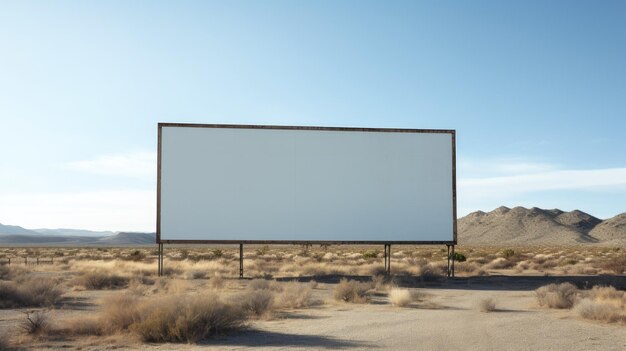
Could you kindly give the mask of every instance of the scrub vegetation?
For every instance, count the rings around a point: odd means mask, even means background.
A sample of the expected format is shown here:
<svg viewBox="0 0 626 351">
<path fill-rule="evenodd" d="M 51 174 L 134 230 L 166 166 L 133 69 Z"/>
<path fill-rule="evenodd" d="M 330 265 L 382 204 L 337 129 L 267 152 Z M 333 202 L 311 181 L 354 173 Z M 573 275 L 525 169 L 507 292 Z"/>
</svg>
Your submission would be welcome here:
<svg viewBox="0 0 626 351">
<path fill-rule="evenodd" d="M 11 316 L 12 326 L 0 326 L 0 348 L 61 346 L 61 340 L 96 347 L 106 339 L 122 348 L 131 348 L 142 343 L 180 342 L 184 343 L 209 342 L 216 336 L 233 335 L 245 329 L 254 332 L 255 324 L 300 315 L 304 309 L 326 308 L 324 304 L 338 308 L 361 308 L 365 305 L 412 308 L 416 310 L 442 308 L 421 288 L 446 283 L 447 251 L 441 247 L 403 246 L 391 252 L 391 277 L 384 277 L 383 258 L 378 247 L 370 246 L 252 246 L 245 249 L 244 272 L 246 279 L 239 280 L 238 247 L 171 247 L 166 250 L 164 277 L 156 275 L 156 250 L 150 248 L 0 248 L 0 263 L 12 259 L 10 264 L 0 264 L 0 308 Z M 479 279 L 489 275 L 555 277 L 604 274 L 612 275 L 622 272 L 622 250 L 614 248 L 504 248 L 462 247 L 464 262 L 455 262 L 456 277 Z M 626 324 L 626 300 L 624 292 L 608 286 L 580 289 L 569 283 L 544 285 L 535 292 L 538 308 L 568 310 L 575 317 L 598 323 Z M 496 311 L 495 298 L 483 298 L 474 301 L 477 310 L 487 312 Z M 22 257 L 55 257 L 52 264 L 24 264 Z"/>
</svg>

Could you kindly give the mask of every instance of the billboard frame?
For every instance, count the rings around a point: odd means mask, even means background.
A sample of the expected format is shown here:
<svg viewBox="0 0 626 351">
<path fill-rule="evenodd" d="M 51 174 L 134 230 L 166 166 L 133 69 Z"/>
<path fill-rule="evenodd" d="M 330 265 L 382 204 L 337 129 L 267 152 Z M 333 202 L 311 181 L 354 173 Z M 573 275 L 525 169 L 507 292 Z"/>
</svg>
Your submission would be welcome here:
<svg viewBox="0 0 626 351">
<path fill-rule="evenodd" d="M 240 244 L 240 253 L 244 244 L 257 244 L 310 245 L 314 244 L 345 245 L 375 245 L 384 244 L 386 248 L 392 244 L 397 245 L 445 245 L 454 252 L 454 247 L 457 243 L 457 202 L 456 179 L 456 130 L 450 129 L 421 129 L 387 128 L 339 127 L 305 126 L 265 125 L 233 124 L 209 124 L 187 123 L 176 123 L 158 122 L 157 163 L 157 205 L 156 228 L 156 242 L 159 246 L 159 251 L 162 255 L 163 244 Z M 369 241 L 339 241 L 317 240 L 167 240 L 161 240 L 161 185 L 162 141 L 162 128 L 187 128 L 242 129 L 300 130 L 313 131 L 371 132 L 397 133 L 436 134 L 449 134 L 451 137 L 452 203 L 453 239 L 449 241 L 389 241 L 383 240 Z M 162 257 L 159 260 L 160 272 L 162 268 Z M 387 266 L 387 258 L 384 262 Z"/>
</svg>

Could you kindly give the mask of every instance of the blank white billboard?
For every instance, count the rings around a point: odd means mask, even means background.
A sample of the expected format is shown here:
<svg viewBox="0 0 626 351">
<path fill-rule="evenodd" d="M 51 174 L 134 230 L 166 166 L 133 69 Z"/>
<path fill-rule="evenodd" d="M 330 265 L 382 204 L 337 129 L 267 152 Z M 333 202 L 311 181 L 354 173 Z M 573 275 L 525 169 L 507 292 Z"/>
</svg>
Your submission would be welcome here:
<svg viewBox="0 0 626 351">
<path fill-rule="evenodd" d="M 447 243 L 456 242 L 455 157 L 455 131 L 252 126 L 203 125 L 170 124 L 159 124 L 159 152 L 157 241 L 166 243 L 185 242 L 271 242 L 322 241 L 326 242 Z"/>
</svg>

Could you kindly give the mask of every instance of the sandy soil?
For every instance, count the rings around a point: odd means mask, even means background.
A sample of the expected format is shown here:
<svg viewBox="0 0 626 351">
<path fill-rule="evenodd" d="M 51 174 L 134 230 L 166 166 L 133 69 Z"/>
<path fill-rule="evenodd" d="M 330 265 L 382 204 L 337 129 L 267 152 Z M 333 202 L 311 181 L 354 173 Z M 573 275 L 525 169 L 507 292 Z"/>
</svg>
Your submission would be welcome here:
<svg viewBox="0 0 626 351">
<path fill-rule="evenodd" d="M 95 350 L 110 349 L 205 350 L 241 350 L 253 347 L 266 350 L 283 349 L 311 350 L 330 349 L 467 350 L 626 350 L 626 330 L 625 326 L 596 323 L 580 319 L 570 310 L 549 310 L 537 306 L 532 286 L 523 284 L 507 290 L 492 284 L 456 284 L 418 289 L 428 297 L 423 301 L 404 308 L 391 306 L 384 294 L 375 295 L 369 304 L 345 304 L 329 300 L 333 284 L 319 284 L 315 290 L 316 298 L 324 300 L 325 304 L 312 308 L 281 313 L 274 320 L 253 322 L 247 331 L 218 338 L 199 345 L 173 344 L 142 344 L 119 335 L 106 339 L 88 338 L 79 341 L 61 340 L 30 344 L 29 349 L 46 349 L 50 348 Z M 97 303 L 102 297 L 116 292 L 106 291 L 79 291 L 71 293 L 67 308 L 54 310 L 53 320 L 73 315 L 91 313 L 99 308 Z M 2 310 L 0 314 L 0 328 L 15 324 L 23 315 L 19 310 Z M 480 312 L 477 307 L 479 300 L 493 296 L 497 302 L 497 310 L 489 313 Z"/>
</svg>

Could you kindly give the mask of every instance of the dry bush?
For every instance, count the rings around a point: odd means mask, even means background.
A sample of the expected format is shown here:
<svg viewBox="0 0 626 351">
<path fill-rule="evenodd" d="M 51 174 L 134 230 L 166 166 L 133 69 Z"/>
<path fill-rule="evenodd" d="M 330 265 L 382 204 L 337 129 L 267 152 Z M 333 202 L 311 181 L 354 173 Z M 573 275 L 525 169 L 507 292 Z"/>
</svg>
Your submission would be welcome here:
<svg viewBox="0 0 626 351">
<path fill-rule="evenodd" d="M 420 280 L 427 282 L 432 282 L 439 281 L 446 273 L 446 268 L 441 265 L 437 265 L 429 263 L 427 265 L 421 266 L 418 273 Z"/>
<path fill-rule="evenodd" d="M 13 283 L 0 282 L 0 308 L 10 308 L 19 307 L 22 303 L 21 294 L 15 284 Z"/>
<path fill-rule="evenodd" d="M 102 329 L 108 332 L 113 332 L 122 331 L 128 329 L 135 321 L 139 320 L 139 301 L 138 297 L 127 293 L 114 295 L 104 299 L 103 308 L 101 316 L 101 325 Z"/>
<path fill-rule="evenodd" d="M 112 289 L 123 288 L 128 285 L 129 279 L 125 277 L 102 270 L 98 270 L 96 271 L 86 272 L 77 278 L 77 284 L 81 285 L 89 290 L 97 290 Z"/>
<path fill-rule="evenodd" d="M 602 263 L 599 267 L 605 270 L 610 271 L 616 274 L 621 274 L 625 272 L 626 270 L 626 256 L 621 256 Z"/>
<path fill-rule="evenodd" d="M 65 320 L 60 328 L 54 327 L 48 334 L 59 336 L 100 336 L 105 334 L 105 332 L 102 324 L 103 320 L 99 317 L 82 317 Z"/>
<path fill-rule="evenodd" d="M 30 278 L 18 284 L 14 282 L 0 282 L 0 308 L 25 307 L 37 307 L 52 306 L 60 300 L 64 292 L 62 288 L 60 288 L 55 280 L 48 278 Z"/>
<path fill-rule="evenodd" d="M 138 334 L 142 340 L 149 342 L 194 342 L 231 331 L 243 328 L 246 322 L 246 314 L 238 307 L 221 301 L 218 296 L 204 295 L 191 297 L 169 297 L 157 299 L 143 306 L 140 313 L 140 320 L 130 326 L 130 330 Z"/>
<path fill-rule="evenodd" d="M 620 291 L 611 286 L 594 286 L 590 291 L 585 292 L 585 296 L 587 296 L 595 300 L 604 301 L 615 301 L 623 303 L 621 304 L 626 304 L 626 294 L 624 291 Z"/>
<path fill-rule="evenodd" d="M 477 304 L 478 310 L 482 312 L 491 312 L 496 310 L 496 300 L 490 297 L 486 298 L 480 299 Z"/>
<path fill-rule="evenodd" d="M 0 280 L 10 280 L 12 276 L 12 269 L 8 265 L 0 264 Z"/>
<path fill-rule="evenodd" d="M 45 333 L 48 329 L 49 325 L 49 317 L 46 311 L 31 311 L 27 312 L 24 312 L 26 318 L 20 322 L 19 327 L 24 333 L 31 335 L 37 335 Z"/>
<path fill-rule="evenodd" d="M 9 350 L 10 348 L 10 343 L 8 333 L 4 332 L 0 332 L 0 350 Z"/>
<path fill-rule="evenodd" d="M 575 305 L 575 310 L 582 318 L 612 323 L 619 322 L 626 322 L 626 314 L 623 309 L 618 308 L 610 303 L 600 302 L 585 298 Z"/>
<path fill-rule="evenodd" d="M 374 290 L 379 291 L 384 291 L 389 289 L 390 288 L 387 277 L 383 275 L 374 275 L 372 278 L 372 285 Z"/>
<path fill-rule="evenodd" d="M 257 290 L 249 290 L 239 295 L 237 300 L 243 311 L 255 317 L 269 317 L 272 311 L 274 304 L 274 293 L 267 289 L 259 289 Z"/>
<path fill-rule="evenodd" d="M 192 269 L 194 270 L 187 271 L 184 276 L 185 276 L 185 279 L 191 279 L 189 280 L 196 279 L 205 279 L 207 274 L 207 272 L 203 270 Z"/>
<path fill-rule="evenodd" d="M 514 262 L 510 261 L 504 257 L 500 257 L 495 259 L 485 266 L 486 269 L 507 269 L 515 266 L 517 264 Z"/>
<path fill-rule="evenodd" d="M 574 305 L 578 291 L 578 289 L 572 283 L 562 283 L 560 284 L 551 284 L 541 287 L 536 290 L 536 295 L 539 305 L 551 308 L 563 309 L 570 308 Z"/>
<path fill-rule="evenodd" d="M 458 262 L 460 263 L 455 263 L 455 272 L 458 273 L 465 273 L 472 274 L 477 272 L 480 270 L 480 266 L 477 263 L 473 262 Z"/>
<path fill-rule="evenodd" d="M 346 302 L 357 303 L 363 303 L 367 301 L 367 293 L 370 288 L 369 284 L 343 278 L 336 286 L 333 291 L 333 296 L 335 300 Z"/>
<path fill-rule="evenodd" d="M 276 299 L 277 305 L 278 305 L 284 308 L 302 308 L 307 307 L 312 305 L 313 285 L 311 284 L 300 284 L 295 282 L 291 282 L 283 285 L 282 290 L 279 294 Z"/>
<path fill-rule="evenodd" d="M 210 278 L 208 284 L 211 288 L 216 289 L 222 288 L 224 285 L 224 278 L 220 275 L 214 275 L 214 276 Z"/>
<path fill-rule="evenodd" d="M 389 293 L 389 300 L 394 306 L 403 307 L 408 306 L 413 300 L 413 298 L 410 291 L 407 289 L 392 288 Z"/>
</svg>

